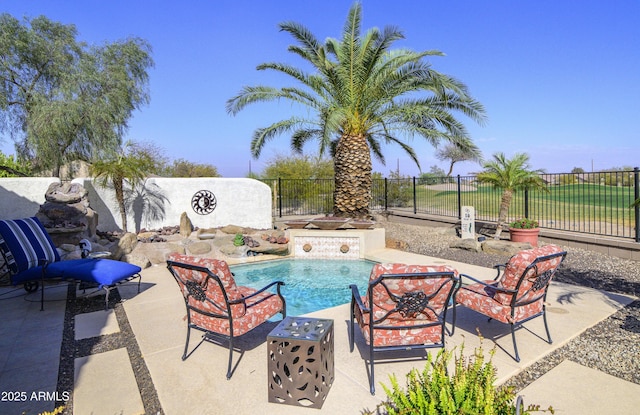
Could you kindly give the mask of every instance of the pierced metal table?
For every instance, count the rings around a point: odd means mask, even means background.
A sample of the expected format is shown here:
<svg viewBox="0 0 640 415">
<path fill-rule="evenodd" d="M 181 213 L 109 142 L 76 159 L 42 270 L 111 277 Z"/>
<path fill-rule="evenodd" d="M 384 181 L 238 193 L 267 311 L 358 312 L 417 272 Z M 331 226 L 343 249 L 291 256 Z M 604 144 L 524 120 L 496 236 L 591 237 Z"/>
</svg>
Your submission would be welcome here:
<svg viewBox="0 0 640 415">
<path fill-rule="evenodd" d="M 334 335 L 333 320 L 297 317 L 287 317 L 267 336 L 268 354 L 268 378 L 269 402 L 316 408 L 321 408 L 327 396 L 334 379 Z"/>
</svg>

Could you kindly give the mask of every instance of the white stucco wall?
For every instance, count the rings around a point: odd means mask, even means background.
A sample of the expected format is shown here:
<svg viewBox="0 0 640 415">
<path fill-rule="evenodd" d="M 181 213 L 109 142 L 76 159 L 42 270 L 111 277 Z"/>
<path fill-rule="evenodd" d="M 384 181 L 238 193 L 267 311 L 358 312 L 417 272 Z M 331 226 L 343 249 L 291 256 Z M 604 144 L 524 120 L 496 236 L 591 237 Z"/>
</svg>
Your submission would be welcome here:
<svg viewBox="0 0 640 415">
<path fill-rule="evenodd" d="M 28 177 L 24 178 L 0 178 L 0 219 L 16 219 L 33 216 L 38 212 L 40 205 L 45 202 L 45 194 L 49 187 L 53 183 L 60 183 L 59 178 L 49 177 Z"/>
<path fill-rule="evenodd" d="M 186 212 L 194 226 L 201 228 L 212 228 L 229 225 L 235 225 L 259 229 L 272 229 L 272 203 L 270 187 L 258 180 L 243 178 L 148 178 L 142 187 L 127 196 L 129 213 L 127 221 L 129 231 L 137 231 L 143 228 L 150 229 L 179 225 L 181 213 Z M 119 211 L 112 189 L 102 187 L 91 179 L 76 179 L 72 182 L 80 183 L 88 190 L 91 207 L 99 214 L 98 229 L 105 231 L 121 229 L 122 225 Z M 214 193 L 217 203 L 215 209 L 210 214 L 197 214 L 191 206 L 192 197 L 202 189 Z"/>
</svg>

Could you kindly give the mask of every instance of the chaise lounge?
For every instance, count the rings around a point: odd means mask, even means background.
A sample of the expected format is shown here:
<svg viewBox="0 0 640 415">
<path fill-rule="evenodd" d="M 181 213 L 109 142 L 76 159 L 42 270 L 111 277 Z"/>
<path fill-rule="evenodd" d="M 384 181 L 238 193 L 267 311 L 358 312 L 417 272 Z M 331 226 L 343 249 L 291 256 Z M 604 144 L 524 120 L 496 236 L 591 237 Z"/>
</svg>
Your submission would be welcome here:
<svg viewBox="0 0 640 415">
<path fill-rule="evenodd" d="M 105 289 L 105 308 L 108 308 L 109 292 L 120 283 L 138 279 L 138 293 L 140 289 L 141 275 L 141 268 L 135 265 L 119 261 L 108 259 L 85 258 L 66 261 L 62 261 L 56 248 L 41 222 L 35 217 L 21 219 L 11 220 L 0 220 L 0 249 L 10 276 L 12 285 L 23 284 L 27 291 L 34 292 L 41 284 L 41 310 L 44 310 L 44 282 L 52 280 L 72 280 L 96 285 L 100 289 Z"/>
</svg>

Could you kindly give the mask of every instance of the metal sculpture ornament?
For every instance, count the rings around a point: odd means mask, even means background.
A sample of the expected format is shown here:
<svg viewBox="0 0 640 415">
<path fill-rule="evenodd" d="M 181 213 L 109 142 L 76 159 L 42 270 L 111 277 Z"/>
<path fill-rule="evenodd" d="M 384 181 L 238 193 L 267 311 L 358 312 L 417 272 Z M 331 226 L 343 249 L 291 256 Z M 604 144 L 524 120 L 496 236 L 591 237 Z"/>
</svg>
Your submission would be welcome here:
<svg viewBox="0 0 640 415">
<path fill-rule="evenodd" d="M 191 203 L 193 209 L 196 213 L 201 215 L 205 215 L 209 214 L 213 212 L 217 205 L 217 201 L 215 195 L 211 192 L 207 190 L 201 190 L 196 192 L 192 198 Z"/>
</svg>

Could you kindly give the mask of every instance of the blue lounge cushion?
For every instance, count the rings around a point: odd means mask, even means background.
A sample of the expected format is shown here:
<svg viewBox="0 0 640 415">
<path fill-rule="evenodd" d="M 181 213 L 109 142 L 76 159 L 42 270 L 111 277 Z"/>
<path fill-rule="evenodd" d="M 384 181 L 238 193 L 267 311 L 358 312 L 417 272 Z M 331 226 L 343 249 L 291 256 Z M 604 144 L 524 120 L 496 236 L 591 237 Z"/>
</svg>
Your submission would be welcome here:
<svg viewBox="0 0 640 415">
<path fill-rule="evenodd" d="M 90 259 L 78 259 L 74 260 L 53 262 L 47 265 L 44 277 L 46 279 L 57 279 L 74 278 L 66 276 L 68 269 L 75 267 L 90 261 Z M 44 278 L 42 273 L 43 269 L 42 265 L 28 269 L 12 276 L 11 279 L 13 285 L 21 284 L 30 281 L 36 281 Z"/>
<path fill-rule="evenodd" d="M 92 283 L 96 283 L 102 286 L 109 286 L 130 278 L 139 273 L 141 268 L 134 265 L 114 260 L 86 258 L 66 261 L 62 261 L 54 244 L 41 222 L 35 217 L 21 219 L 0 221 L 0 248 L 3 252 L 8 267 L 13 275 L 11 279 L 14 285 L 36 280 L 45 279 L 72 279 Z M 43 277 L 43 266 L 45 271 Z"/>
<path fill-rule="evenodd" d="M 64 270 L 64 277 L 90 283 L 96 283 L 101 286 L 110 286 L 128 279 L 141 272 L 141 267 L 124 262 L 108 259 L 100 258 L 102 259 L 89 259 L 82 263 L 69 267 Z M 66 261 L 69 262 L 76 262 L 74 261 Z"/>
</svg>

